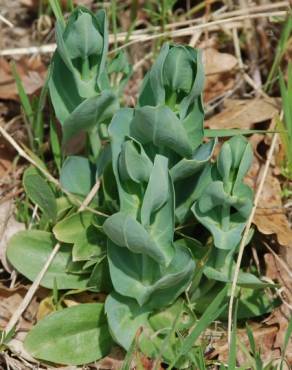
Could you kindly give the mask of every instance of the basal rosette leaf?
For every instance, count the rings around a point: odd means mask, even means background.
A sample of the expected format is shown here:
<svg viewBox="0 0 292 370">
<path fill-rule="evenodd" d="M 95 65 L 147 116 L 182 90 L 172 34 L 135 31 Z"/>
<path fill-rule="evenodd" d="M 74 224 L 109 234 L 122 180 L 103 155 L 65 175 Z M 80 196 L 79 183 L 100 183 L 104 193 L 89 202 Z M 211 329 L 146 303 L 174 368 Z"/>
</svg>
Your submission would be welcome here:
<svg viewBox="0 0 292 370">
<path fill-rule="evenodd" d="M 94 260 L 106 254 L 106 237 L 100 230 L 93 225 L 93 214 L 87 210 L 70 215 L 59 222 L 54 226 L 53 231 L 56 238 L 61 242 L 73 244 L 72 253 L 72 262 Z"/>
<path fill-rule="evenodd" d="M 120 295 L 115 292 L 108 295 L 105 304 L 105 312 L 107 316 L 110 332 L 113 337 L 118 344 L 122 346 L 125 350 L 129 350 L 132 342 L 139 328 L 142 328 L 148 326 L 148 318 L 150 311 L 147 306 L 139 306 L 137 302 L 133 299 L 126 297 Z"/>
<path fill-rule="evenodd" d="M 111 293 L 107 298 L 105 304 L 105 311 L 108 319 L 110 331 L 115 341 L 121 345 L 125 350 L 129 350 L 136 336 L 136 345 L 144 354 L 153 359 L 157 358 L 163 348 L 164 342 L 176 321 L 177 316 L 181 317 L 171 336 L 167 338 L 167 343 L 162 354 L 163 359 L 168 363 L 172 361 L 181 343 L 181 339 L 176 333 L 190 328 L 195 323 L 194 316 L 181 299 L 177 300 L 174 304 L 153 313 L 151 309 L 146 305 L 140 307 L 136 301 L 130 298 L 124 297 L 116 293 Z M 187 364 L 186 358 L 182 358 L 179 365 Z"/>
<path fill-rule="evenodd" d="M 83 365 L 97 360 L 108 354 L 112 345 L 112 340 L 107 325 L 103 304 L 99 303 L 87 303 L 70 307 L 56 312 L 49 315 L 37 323 L 37 324 L 27 335 L 24 342 L 25 349 L 35 358 L 56 363 L 70 365 Z"/>
<path fill-rule="evenodd" d="M 7 258 L 17 271 L 18 271 L 30 280 L 34 281 L 49 257 L 56 243 L 51 233 L 38 230 L 26 230 L 15 234 L 9 241 L 7 251 Z M 67 272 L 67 266 L 70 261 L 72 248 L 68 245 L 62 245 L 59 251 L 52 262 L 42 280 L 40 285 L 52 290 L 56 282 L 58 289 L 82 289 L 86 288 L 88 280 L 88 274 L 82 275 L 78 275 Z"/>
<path fill-rule="evenodd" d="M 92 164 L 87 158 L 79 156 L 68 156 L 65 160 L 62 166 L 60 173 L 60 181 L 62 188 L 70 192 L 84 197 L 88 194 L 95 182 L 95 174 L 96 170 Z"/>
</svg>

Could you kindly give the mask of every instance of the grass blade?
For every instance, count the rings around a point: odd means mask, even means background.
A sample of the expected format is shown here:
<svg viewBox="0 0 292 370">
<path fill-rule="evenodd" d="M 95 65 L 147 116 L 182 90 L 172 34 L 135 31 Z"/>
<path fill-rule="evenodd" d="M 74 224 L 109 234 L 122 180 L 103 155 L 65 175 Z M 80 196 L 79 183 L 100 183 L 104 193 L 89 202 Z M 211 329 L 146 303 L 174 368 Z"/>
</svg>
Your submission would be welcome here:
<svg viewBox="0 0 292 370">
<path fill-rule="evenodd" d="M 19 96 L 24 112 L 26 116 L 27 120 L 31 126 L 32 129 L 33 127 L 33 121 L 34 115 L 31 103 L 30 102 L 28 95 L 26 93 L 20 77 L 17 70 L 15 63 L 13 61 L 12 66 L 12 72 L 16 83 Z"/>
<path fill-rule="evenodd" d="M 208 137 L 212 138 L 217 137 L 230 137 L 238 135 L 243 135 L 262 134 L 275 133 L 279 131 L 262 130 L 242 129 L 204 129 L 205 136 Z"/>
<path fill-rule="evenodd" d="M 291 317 L 285 334 L 284 343 L 282 350 L 281 361 L 280 370 L 283 370 L 283 366 L 285 358 L 285 356 L 287 348 L 292 332 L 292 317 Z"/>
<path fill-rule="evenodd" d="M 216 297 L 211 304 L 204 313 L 190 334 L 184 340 L 181 348 L 176 357 L 170 365 L 169 370 L 173 369 L 173 368 L 180 357 L 187 354 L 195 343 L 198 338 L 201 334 L 223 311 L 227 306 L 227 302 L 226 304 L 222 304 L 227 293 L 227 285 Z"/>
<path fill-rule="evenodd" d="M 33 125 L 34 139 L 37 141 L 39 148 L 43 145 L 44 130 L 43 112 L 45 105 L 48 92 L 48 87 L 50 76 L 51 76 L 50 71 L 51 70 L 49 67 L 47 74 L 44 85 L 43 85 L 37 104 L 37 110 L 35 119 L 33 123 Z"/>
<path fill-rule="evenodd" d="M 62 151 L 58 135 L 57 130 L 56 124 L 51 117 L 50 122 L 50 143 L 54 159 L 54 160 L 59 171 L 59 173 L 61 168 L 62 162 Z"/>
<path fill-rule="evenodd" d="M 265 91 L 270 92 L 272 88 L 275 81 L 276 74 L 278 70 L 280 63 L 288 45 L 288 41 L 290 37 L 292 30 L 292 16 L 290 11 L 287 16 L 287 20 L 286 20 L 281 33 L 280 39 L 277 46 L 276 53 L 273 64 L 270 71 L 266 82 L 264 88 Z"/>
<path fill-rule="evenodd" d="M 64 28 L 65 25 L 65 21 L 62 10 L 60 5 L 59 0 L 49 0 L 50 5 L 54 14 L 56 19 L 61 23 Z"/>
</svg>

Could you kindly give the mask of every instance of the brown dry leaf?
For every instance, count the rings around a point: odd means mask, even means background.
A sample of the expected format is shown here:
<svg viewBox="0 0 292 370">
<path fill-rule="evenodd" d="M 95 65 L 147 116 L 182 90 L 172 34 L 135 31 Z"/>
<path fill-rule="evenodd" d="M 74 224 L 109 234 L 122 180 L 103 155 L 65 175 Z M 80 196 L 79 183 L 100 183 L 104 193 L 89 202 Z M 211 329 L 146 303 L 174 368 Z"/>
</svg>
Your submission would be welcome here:
<svg viewBox="0 0 292 370">
<path fill-rule="evenodd" d="M 125 356 L 125 354 L 124 350 L 119 347 L 115 346 L 111 350 L 110 354 L 91 366 L 97 369 L 104 369 L 119 370 L 122 366 L 123 361 Z"/>
<path fill-rule="evenodd" d="M 251 326 L 255 341 L 256 347 L 261 349 L 262 360 L 267 361 L 271 360 L 275 354 L 275 358 L 279 353 L 273 353 L 272 350 L 276 335 L 277 335 L 278 329 L 277 325 L 271 326 L 264 326 L 261 324 L 253 323 L 249 325 Z M 219 340 L 214 343 L 214 348 L 215 350 L 211 353 L 210 358 L 214 358 L 218 356 L 219 360 L 226 363 L 228 362 L 229 351 L 229 347 L 226 338 Z M 250 348 L 249 341 L 246 330 L 244 329 L 237 329 L 237 339 L 242 343 L 248 348 Z M 237 359 L 239 362 L 239 364 L 246 364 L 246 358 L 245 354 L 241 350 L 238 345 Z"/>
<path fill-rule="evenodd" d="M 264 189 L 260 198 L 258 207 L 255 215 L 254 222 L 259 230 L 264 234 L 276 234 L 279 243 L 284 246 L 292 246 L 292 231 L 290 227 L 284 210 L 282 206 L 281 193 L 281 189 L 280 184 L 277 178 L 273 176 L 270 171 L 267 177 L 265 182 Z"/>
<path fill-rule="evenodd" d="M 289 322 L 291 318 L 291 313 L 290 309 L 288 305 L 292 306 L 292 284 L 291 277 L 283 267 L 279 261 L 270 253 L 264 255 L 266 267 L 266 276 L 278 282 L 282 287 L 283 291 L 282 296 L 285 300 L 286 304 L 285 303 L 272 312 L 270 316 L 265 320 L 266 324 L 271 325 L 278 325 L 278 330 L 277 335 L 274 344 L 274 348 L 280 351 L 283 346 L 286 332 Z M 286 353 L 286 357 L 289 363 L 292 364 L 292 336 L 288 343 Z"/>
<path fill-rule="evenodd" d="M 21 302 L 23 298 L 20 294 L 16 292 L 12 292 L 10 296 L 6 297 L 3 297 L 0 289 L 0 313 L 1 311 L 0 320 L 0 330 L 4 329 L 12 315 L 15 310 L 19 305 Z"/>
<path fill-rule="evenodd" d="M 252 129 L 254 124 L 270 120 L 278 113 L 277 104 L 277 99 L 264 99 L 256 98 L 254 99 L 226 99 L 224 102 L 224 107 L 222 111 L 218 114 L 214 115 L 211 119 L 205 121 L 205 126 L 214 129 L 223 129 L 227 128 L 229 129 L 233 128 L 242 129 Z"/>
<path fill-rule="evenodd" d="M 20 0 L 20 4 L 30 8 L 37 8 L 38 5 L 39 7 L 39 0 Z"/>
<path fill-rule="evenodd" d="M 11 149 L 11 146 L 7 145 L 7 143 L 2 136 L 0 139 L 0 180 L 1 178 L 0 187 L 2 182 L 2 181 L 7 174 L 11 171 L 13 165 L 13 161 L 15 156 L 15 152 Z"/>
<path fill-rule="evenodd" d="M 28 95 L 32 94 L 39 90 L 43 86 L 45 79 L 46 71 L 46 67 L 42 62 L 40 56 L 32 57 L 31 58 L 23 57 L 16 63 L 16 67 L 19 75 L 21 79 L 25 90 Z M 18 100 L 18 94 L 17 87 L 14 80 L 11 69 L 11 65 L 4 58 L 0 58 L 0 99 L 9 100 Z"/>
<path fill-rule="evenodd" d="M 235 83 L 235 68 L 237 65 L 237 59 L 233 55 L 225 53 L 218 52 L 215 48 L 211 47 L 207 47 L 204 51 L 203 56 L 203 60 L 206 76 L 205 88 L 204 95 L 205 100 L 208 101 L 233 88 Z"/>
<path fill-rule="evenodd" d="M 25 225 L 15 220 L 14 213 L 14 207 L 13 202 L 14 201 L 10 200 L 0 204 L 0 261 L 7 272 L 13 272 L 9 265 L 6 259 L 6 249 L 8 241 L 14 234 L 20 231 L 25 229 Z"/>
</svg>

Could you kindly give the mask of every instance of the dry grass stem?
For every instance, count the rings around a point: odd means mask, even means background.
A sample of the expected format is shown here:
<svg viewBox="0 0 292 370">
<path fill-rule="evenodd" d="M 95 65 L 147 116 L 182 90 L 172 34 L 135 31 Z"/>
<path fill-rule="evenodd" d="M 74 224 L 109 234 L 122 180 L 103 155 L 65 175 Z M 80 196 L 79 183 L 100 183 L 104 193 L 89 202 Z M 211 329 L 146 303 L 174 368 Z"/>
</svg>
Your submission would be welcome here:
<svg viewBox="0 0 292 370">
<path fill-rule="evenodd" d="M 215 20 L 208 22 L 204 22 L 204 18 L 199 18 L 182 22 L 178 22 L 170 24 L 166 27 L 166 32 L 161 33 L 157 32 L 160 28 L 155 26 L 145 30 L 137 30 L 133 32 L 129 39 L 129 42 L 111 51 L 110 54 L 137 43 L 153 40 L 162 37 L 170 37 L 174 38 L 178 37 L 194 35 L 194 31 L 201 30 L 217 31 L 221 25 L 227 25 L 230 23 L 242 22 L 248 19 L 267 18 L 275 16 L 285 16 L 287 12 L 286 10 L 271 11 L 271 9 L 288 8 L 289 2 L 284 1 L 277 4 L 272 4 L 264 6 L 253 7 L 232 12 L 227 12 L 213 17 Z M 32 54 L 53 53 L 56 47 L 56 44 L 47 44 L 39 47 L 33 46 L 25 48 L 19 48 L 7 49 L 0 51 L 0 56 L 27 55 Z M 117 42 L 124 42 L 127 34 L 125 31 L 116 35 Z M 114 35 L 109 35 L 109 43 L 113 45 L 114 39 Z M 173 30 L 175 28 L 187 25 L 187 27 Z M 257 13 L 260 9 L 262 12 Z M 149 34 L 149 32 L 153 32 L 153 34 Z M 233 28 L 234 24 L 230 26 Z"/>
</svg>

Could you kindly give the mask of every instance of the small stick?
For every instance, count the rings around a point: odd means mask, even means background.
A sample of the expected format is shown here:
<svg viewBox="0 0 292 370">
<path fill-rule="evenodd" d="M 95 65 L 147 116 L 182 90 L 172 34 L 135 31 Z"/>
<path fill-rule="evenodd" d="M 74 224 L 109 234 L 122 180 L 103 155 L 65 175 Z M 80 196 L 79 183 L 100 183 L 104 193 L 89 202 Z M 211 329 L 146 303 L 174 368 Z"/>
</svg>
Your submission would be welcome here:
<svg viewBox="0 0 292 370">
<path fill-rule="evenodd" d="M 247 222 L 241 242 L 239 247 L 239 251 L 232 283 L 228 314 L 228 342 L 230 347 L 231 341 L 232 330 L 233 312 L 233 307 L 239 272 L 246 242 L 247 241 L 249 232 L 257 207 L 263 188 L 268 172 L 269 168 L 276 145 L 278 136 L 277 132 L 274 135 L 265 165 L 263 173 L 255 196 L 254 203 L 252 210 Z"/>
<path fill-rule="evenodd" d="M 13 24 L 2 15 L 0 13 L 0 21 L 1 21 L 11 28 L 15 27 L 14 26 Z"/>
<path fill-rule="evenodd" d="M 58 242 L 54 247 L 52 251 L 45 264 L 41 270 L 31 286 L 24 297 L 21 303 L 13 314 L 7 325 L 5 329 L 6 333 L 9 333 L 15 326 L 23 313 L 26 309 L 32 299 L 38 288 L 44 276 L 61 246 Z M 99 189 L 101 181 L 97 180 L 94 186 L 88 194 L 80 206 L 77 212 L 82 212 L 91 201 Z"/>
<path fill-rule="evenodd" d="M 57 179 L 56 179 L 47 171 L 31 158 L 20 146 L 4 128 L 3 128 L 0 123 L 0 131 L 1 135 L 5 138 L 18 153 L 18 154 L 29 162 L 36 167 L 46 176 L 48 180 L 58 186 L 60 186 L 60 185 Z"/>
</svg>

